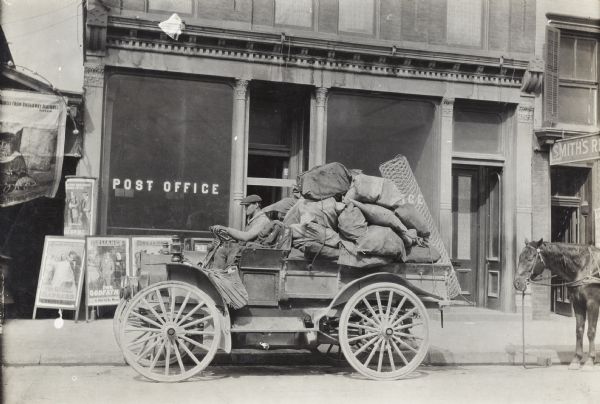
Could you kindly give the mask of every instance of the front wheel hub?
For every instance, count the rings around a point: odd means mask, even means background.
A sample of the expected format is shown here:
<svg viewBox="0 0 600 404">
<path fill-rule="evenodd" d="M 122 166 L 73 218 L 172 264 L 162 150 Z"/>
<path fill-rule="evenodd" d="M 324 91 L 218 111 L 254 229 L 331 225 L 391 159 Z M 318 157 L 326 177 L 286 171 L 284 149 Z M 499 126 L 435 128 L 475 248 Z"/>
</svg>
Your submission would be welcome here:
<svg viewBox="0 0 600 404">
<path fill-rule="evenodd" d="M 389 327 L 385 330 L 385 334 L 387 337 L 391 337 L 394 333 L 393 329 L 390 327 Z"/>
</svg>

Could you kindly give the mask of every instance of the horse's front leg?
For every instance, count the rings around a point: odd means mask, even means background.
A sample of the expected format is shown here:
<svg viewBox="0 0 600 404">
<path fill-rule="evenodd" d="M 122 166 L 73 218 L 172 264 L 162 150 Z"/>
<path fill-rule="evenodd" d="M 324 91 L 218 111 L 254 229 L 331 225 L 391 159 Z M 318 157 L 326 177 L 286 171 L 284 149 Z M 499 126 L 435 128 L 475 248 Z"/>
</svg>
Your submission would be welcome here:
<svg viewBox="0 0 600 404">
<path fill-rule="evenodd" d="M 588 368 L 594 366 L 596 356 L 595 345 L 595 338 L 597 323 L 599 312 L 600 295 L 597 299 L 588 299 L 587 316 L 588 327 L 587 334 L 589 342 L 589 356 L 584 365 L 584 367 Z"/>
<path fill-rule="evenodd" d="M 569 370 L 576 370 L 580 369 L 583 356 L 583 336 L 585 324 L 586 316 L 586 308 L 584 304 L 582 304 L 581 299 L 577 299 L 574 295 L 571 300 L 573 305 L 573 309 L 575 313 L 576 323 L 576 346 L 575 355 L 572 360 L 569 366 Z"/>
</svg>

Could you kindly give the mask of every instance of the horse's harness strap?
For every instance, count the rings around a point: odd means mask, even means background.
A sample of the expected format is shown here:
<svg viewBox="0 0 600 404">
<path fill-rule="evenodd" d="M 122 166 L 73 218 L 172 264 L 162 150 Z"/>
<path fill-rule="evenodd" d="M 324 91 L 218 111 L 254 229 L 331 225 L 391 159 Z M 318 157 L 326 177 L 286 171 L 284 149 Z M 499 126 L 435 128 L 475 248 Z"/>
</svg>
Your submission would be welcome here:
<svg viewBox="0 0 600 404">
<path fill-rule="evenodd" d="M 588 251 L 590 255 L 590 259 L 591 259 L 594 265 L 593 269 L 590 267 L 589 273 L 582 279 L 567 283 L 568 286 L 573 287 L 581 286 L 587 284 L 600 283 L 600 268 L 596 259 L 590 247 L 588 245 Z"/>
<path fill-rule="evenodd" d="M 592 251 L 590 247 L 588 247 L 588 251 L 590 255 L 590 257 L 594 264 L 594 270 L 590 269 L 590 273 L 581 279 L 569 282 L 565 282 L 557 284 L 547 285 L 548 286 L 561 286 L 576 287 L 588 284 L 596 283 L 600 283 L 600 267 L 597 261 L 594 256 Z M 548 268 L 544 260 L 543 256 L 539 247 L 538 248 L 528 245 L 528 247 L 536 250 L 536 258 L 533 262 L 529 271 L 531 277 L 532 274 L 538 259 L 539 258 L 544 266 L 544 268 Z M 534 284 L 538 284 L 542 285 L 544 284 L 538 281 L 533 281 L 530 277 L 529 282 Z"/>
</svg>

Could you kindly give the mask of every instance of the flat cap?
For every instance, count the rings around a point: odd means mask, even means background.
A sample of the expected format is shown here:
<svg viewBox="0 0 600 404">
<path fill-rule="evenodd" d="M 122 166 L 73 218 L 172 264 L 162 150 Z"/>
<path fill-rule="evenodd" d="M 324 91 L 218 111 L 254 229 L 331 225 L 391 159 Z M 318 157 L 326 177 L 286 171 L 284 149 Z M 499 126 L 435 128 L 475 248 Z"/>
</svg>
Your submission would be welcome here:
<svg viewBox="0 0 600 404">
<path fill-rule="evenodd" d="M 244 198 L 240 201 L 240 205 L 248 205 L 254 203 L 262 202 L 262 198 L 260 196 L 253 194 Z"/>
</svg>

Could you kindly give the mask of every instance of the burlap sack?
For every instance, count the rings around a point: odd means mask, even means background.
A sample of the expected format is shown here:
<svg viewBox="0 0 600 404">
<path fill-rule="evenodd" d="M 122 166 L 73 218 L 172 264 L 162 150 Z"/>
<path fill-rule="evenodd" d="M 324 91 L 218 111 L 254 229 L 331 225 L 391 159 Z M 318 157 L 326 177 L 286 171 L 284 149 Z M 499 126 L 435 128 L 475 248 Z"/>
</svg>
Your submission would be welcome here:
<svg viewBox="0 0 600 404">
<path fill-rule="evenodd" d="M 238 268 L 236 267 L 230 267 L 226 269 L 213 269 L 207 270 L 207 274 L 229 307 L 236 309 L 242 308 L 248 304 L 249 297 L 247 291 L 240 278 Z"/>
<path fill-rule="evenodd" d="M 363 235 L 364 235 L 367 229 L 367 222 L 361 210 L 352 203 L 346 205 L 345 209 L 340 214 L 338 217 L 338 228 L 340 235 L 349 240 L 354 241 Z"/>
</svg>

